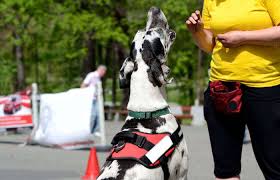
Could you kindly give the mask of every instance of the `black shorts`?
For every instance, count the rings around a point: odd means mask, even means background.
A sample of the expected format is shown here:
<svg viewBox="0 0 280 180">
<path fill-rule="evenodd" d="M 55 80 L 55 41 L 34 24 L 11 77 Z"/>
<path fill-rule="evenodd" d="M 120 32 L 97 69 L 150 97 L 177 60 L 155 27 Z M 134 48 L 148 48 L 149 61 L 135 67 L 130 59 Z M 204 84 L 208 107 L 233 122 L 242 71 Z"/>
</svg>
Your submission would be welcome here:
<svg viewBox="0 0 280 180">
<path fill-rule="evenodd" d="M 209 88 L 205 91 L 204 98 L 204 113 L 208 126 L 212 150 L 215 166 L 214 174 L 219 178 L 228 178 L 238 176 L 241 171 L 241 157 L 245 125 L 247 124 L 250 133 L 253 149 L 258 163 L 264 175 L 266 180 L 280 180 L 280 145 L 279 141 L 280 137 L 280 85 L 278 86 L 263 88 L 253 88 L 242 85 L 243 93 L 242 101 L 243 100 L 242 112 L 238 115 L 232 116 L 220 114 L 215 111 L 211 97 Z"/>
</svg>

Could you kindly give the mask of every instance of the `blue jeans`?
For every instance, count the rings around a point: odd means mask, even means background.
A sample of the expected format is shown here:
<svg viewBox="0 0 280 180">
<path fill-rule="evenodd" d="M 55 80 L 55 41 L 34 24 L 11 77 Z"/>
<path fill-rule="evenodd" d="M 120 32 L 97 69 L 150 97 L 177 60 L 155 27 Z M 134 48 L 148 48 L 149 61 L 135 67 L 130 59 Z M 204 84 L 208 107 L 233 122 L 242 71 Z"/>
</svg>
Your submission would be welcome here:
<svg viewBox="0 0 280 180">
<path fill-rule="evenodd" d="M 99 116 L 99 109 L 98 102 L 97 100 L 93 100 L 92 104 L 91 113 L 90 125 L 91 133 L 93 133 L 97 131 L 99 131 L 100 127 Z"/>
</svg>

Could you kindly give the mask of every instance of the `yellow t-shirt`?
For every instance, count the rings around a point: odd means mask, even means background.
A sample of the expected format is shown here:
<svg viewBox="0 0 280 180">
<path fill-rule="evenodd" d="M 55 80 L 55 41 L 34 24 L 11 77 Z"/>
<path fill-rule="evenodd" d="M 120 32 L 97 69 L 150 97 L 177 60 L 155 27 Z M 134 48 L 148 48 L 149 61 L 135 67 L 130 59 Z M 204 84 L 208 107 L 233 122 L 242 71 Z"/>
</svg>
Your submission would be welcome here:
<svg viewBox="0 0 280 180">
<path fill-rule="evenodd" d="M 210 81 L 218 80 L 225 81 L 238 81 L 250 87 L 268 87 L 275 86 L 280 84 L 280 47 L 272 47 L 252 45 L 245 45 L 235 48 L 225 48 L 220 42 L 216 40 L 216 44 L 213 50 L 212 56 L 210 77 Z M 202 17 L 204 22 L 204 28 L 209 29 L 213 32 L 214 36 L 234 30 L 258 30 L 280 25 L 280 0 L 205 0 L 204 4 Z"/>
</svg>

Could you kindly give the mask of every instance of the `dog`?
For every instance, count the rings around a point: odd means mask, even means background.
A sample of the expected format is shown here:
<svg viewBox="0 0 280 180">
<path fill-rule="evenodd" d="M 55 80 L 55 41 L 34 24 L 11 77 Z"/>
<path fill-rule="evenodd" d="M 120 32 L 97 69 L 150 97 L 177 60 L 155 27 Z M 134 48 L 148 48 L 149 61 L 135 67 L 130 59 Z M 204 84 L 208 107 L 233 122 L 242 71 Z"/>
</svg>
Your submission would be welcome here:
<svg viewBox="0 0 280 180">
<path fill-rule="evenodd" d="M 163 12 L 157 7 L 151 7 L 148 13 L 148 20 L 145 28 L 137 32 L 132 43 L 129 57 L 126 58 L 120 70 L 120 75 L 119 79 L 121 88 L 130 88 L 130 96 L 127 108 L 129 112 L 121 131 L 114 138 L 112 142 L 114 146 L 110 155 L 107 159 L 101 170 L 98 180 L 184 180 L 187 178 L 188 164 L 188 154 L 187 145 L 181 131 L 180 126 L 176 119 L 170 112 L 163 93 L 165 85 L 171 83 L 172 79 L 168 79 L 170 70 L 166 64 L 168 55 L 170 48 L 176 37 L 176 32 L 170 29 L 166 18 Z"/>
</svg>

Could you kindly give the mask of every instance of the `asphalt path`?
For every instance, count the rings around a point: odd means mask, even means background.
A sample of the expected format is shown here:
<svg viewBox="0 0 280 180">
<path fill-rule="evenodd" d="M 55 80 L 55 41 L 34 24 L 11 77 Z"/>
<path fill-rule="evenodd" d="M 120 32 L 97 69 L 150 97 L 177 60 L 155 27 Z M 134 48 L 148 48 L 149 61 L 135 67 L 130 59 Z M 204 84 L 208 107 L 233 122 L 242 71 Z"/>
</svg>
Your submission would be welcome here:
<svg viewBox="0 0 280 180">
<path fill-rule="evenodd" d="M 27 137 L 26 133 L 19 135 L 0 135 L 0 180 L 79 180 L 84 173 L 86 168 L 89 151 L 87 150 L 81 150 L 69 151 L 36 146 L 22 146 L 20 143 L 24 142 Z M 197 127 L 183 126 L 184 135 L 187 141 L 190 155 L 188 179 L 191 180 L 213 180 L 213 164 L 210 145 L 208 136 L 207 127 Z M 264 179 L 257 164 L 252 151 L 251 144 L 244 145 L 242 159 L 242 180 L 262 180 Z M 110 141 L 115 133 L 120 129 L 122 122 L 106 122 L 107 140 Z M 100 166 L 104 163 L 107 153 L 99 152 L 98 157 Z"/>
</svg>

